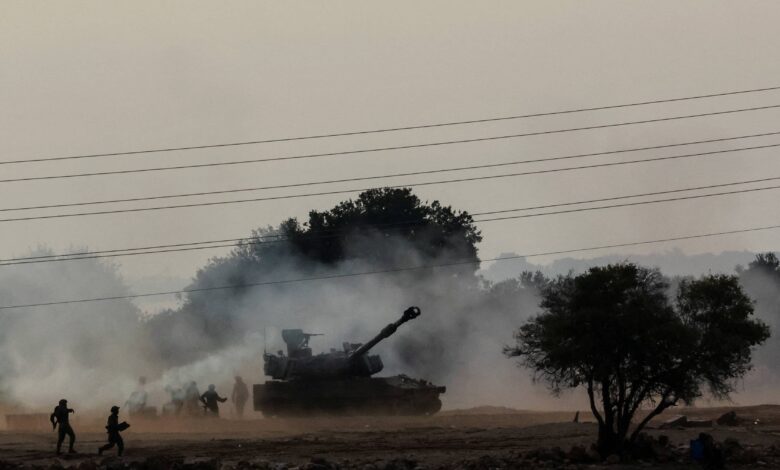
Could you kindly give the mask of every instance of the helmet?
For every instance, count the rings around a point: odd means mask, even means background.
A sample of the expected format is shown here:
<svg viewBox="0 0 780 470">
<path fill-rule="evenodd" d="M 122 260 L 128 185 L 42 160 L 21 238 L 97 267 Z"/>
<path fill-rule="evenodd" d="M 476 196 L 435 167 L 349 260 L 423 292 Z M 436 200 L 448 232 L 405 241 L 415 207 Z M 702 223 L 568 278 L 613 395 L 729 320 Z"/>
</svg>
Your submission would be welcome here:
<svg viewBox="0 0 780 470">
<path fill-rule="evenodd" d="M 117 406 L 115 405 L 111 407 L 111 412 L 118 412 L 120 408 Z"/>
<path fill-rule="evenodd" d="M 214 384 L 210 384 L 208 387 L 209 390 L 215 390 L 215 386 Z"/>
<path fill-rule="evenodd" d="M 67 400 L 66 399 L 62 399 L 59 401 L 59 405 L 63 405 L 63 406 L 67 404 Z"/>
</svg>

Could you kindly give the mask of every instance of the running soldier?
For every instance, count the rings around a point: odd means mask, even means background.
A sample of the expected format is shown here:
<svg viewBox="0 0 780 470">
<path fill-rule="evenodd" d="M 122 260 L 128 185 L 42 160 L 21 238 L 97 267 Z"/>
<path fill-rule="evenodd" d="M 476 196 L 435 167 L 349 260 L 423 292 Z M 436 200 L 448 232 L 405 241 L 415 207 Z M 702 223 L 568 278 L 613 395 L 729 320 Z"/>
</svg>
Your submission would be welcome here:
<svg viewBox="0 0 780 470">
<path fill-rule="evenodd" d="M 69 423 L 69 414 L 74 412 L 74 410 L 67 407 L 67 399 L 61 399 L 58 406 L 54 410 L 50 417 L 50 420 L 54 430 L 59 425 L 57 448 L 56 453 L 61 455 L 61 447 L 67 435 L 69 438 L 69 453 L 76 453 L 74 448 L 75 434 Z"/>
<path fill-rule="evenodd" d="M 122 456 L 124 449 L 124 444 L 120 432 L 125 430 L 131 426 L 125 422 L 119 423 L 118 418 L 119 407 L 114 405 L 111 409 L 111 415 L 108 417 L 106 429 L 108 434 L 108 443 L 98 449 L 98 455 L 102 455 L 103 451 L 113 448 L 116 444 L 118 452 L 118 456 Z"/>
</svg>

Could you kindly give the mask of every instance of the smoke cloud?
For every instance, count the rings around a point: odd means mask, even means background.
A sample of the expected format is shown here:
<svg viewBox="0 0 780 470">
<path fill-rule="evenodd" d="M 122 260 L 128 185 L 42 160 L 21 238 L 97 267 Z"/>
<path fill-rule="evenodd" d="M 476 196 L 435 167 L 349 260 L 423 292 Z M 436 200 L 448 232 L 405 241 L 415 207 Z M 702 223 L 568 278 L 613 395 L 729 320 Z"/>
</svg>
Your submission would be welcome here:
<svg viewBox="0 0 780 470">
<path fill-rule="evenodd" d="M 314 352 L 324 352 L 345 342 L 367 342 L 411 304 L 422 308 L 422 316 L 408 323 L 372 351 L 382 356 L 386 368 L 379 376 L 402 373 L 448 387 L 442 398 L 446 409 L 490 404 L 523 408 L 572 409 L 585 403 L 577 393 L 552 398 L 543 386 L 532 383 L 530 374 L 502 355 L 502 347 L 513 342 L 512 333 L 526 318 L 538 312 L 540 275 L 525 274 L 519 278 L 489 283 L 474 275 L 474 266 L 429 269 L 190 293 L 179 307 L 148 316 L 129 301 L 96 302 L 7 311 L 0 315 L 0 397 L 29 409 L 45 409 L 64 396 L 81 409 L 96 409 L 123 403 L 141 376 L 147 377 L 151 405 L 159 407 L 168 400 L 164 387 L 196 381 L 202 390 L 211 382 L 226 396 L 234 375 L 242 375 L 247 383 L 263 383 L 262 352 L 283 349 L 281 329 L 296 328 L 325 335 L 311 339 Z M 191 287 L 234 285 L 271 280 L 337 276 L 342 274 L 378 270 L 386 267 L 364 257 L 345 256 L 347 261 L 326 265 L 301 256 L 288 242 L 263 247 L 240 245 L 228 256 L 216 258 L 196 274 Z M 128 291 L 114 265 L 94 260 L 3 267 L 0 271 L 0 300 L 5 304 L 117 295 Z M 442 264 L 461 259 L 459 253 L 422 254 L 409 242 L 370 232 L 350 238 L 348 245 L 360 253 L 379 248 L 397 267 Z M 741 403 L 770 402 L 779 383 L 776 360 L 780 342 L 774 337 L 756 353 L 756 370 L 746 378 L 734 400 Z M 756 300 L 757 316 L 777 330 L 779 289 L 776 274 L 753 271 L 740 274 L 747 291 Z"/>
</svg>

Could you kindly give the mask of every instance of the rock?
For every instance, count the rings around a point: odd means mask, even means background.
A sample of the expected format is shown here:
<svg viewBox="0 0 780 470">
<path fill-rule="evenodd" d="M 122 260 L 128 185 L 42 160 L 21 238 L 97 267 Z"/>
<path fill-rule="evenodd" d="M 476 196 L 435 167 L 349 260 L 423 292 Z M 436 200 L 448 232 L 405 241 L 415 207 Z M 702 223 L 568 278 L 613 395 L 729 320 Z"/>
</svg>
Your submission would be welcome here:
<svg viewBox="0 0 780 470">
<path fill-rule="evenodd" d="M 100 464 L 101 467 L 107 470 L 120 470 L 124 467 L 123 463 L 119 458 L 115 457 L 107 457 L 102 460 Z"/>
<path fill-rule="evenodd" d="M 737 439 L 733 438 L 726 438 L 723 442 L 723 447 L 725 452 L 731 452 L 736 450 L 740 450 L 743 448 L 741 444 Z"/>
<path fill-rule="evenodd" d="M 732 410 L 724 414 L 717 418 L 716 423 L 720 426 L 739 426 L 740 421 L 735 411 Z"/>
<path fill-rule="evenodd" d="M 184 470 L 219 470 L 221 466 L 221 462 L 217 459 L 194 459 L 190 462 L 186 462 L 180 467 Z"/>
<path fill-rule="evenodd" d="M 673 458 L 673 449 L 670 448 L 668 436 L 662 435 L 657 439 L 645 433 L 640 433 L 631 449 L 631 456 L 636 459 L 660 462 L 670 462 Z"/>
<path fill-rule="evenodd" d="M 183 466 L 183 459 L 179 458 L 177 459 L 168 457 L 156 456 L 147 458 L 143 463 L 142 468 L 149 470 L 167 470 L 173 468 L 179 468 Z M 106 460 L 102 461 L 105 462 Z"/>
<path fill-rule="evenodd" d="M 484 455 L 475 460 L 463 460 L 456 468 L 466 470 L 486 470 L 497 469 L 506 467 L 502 461 L 490 455 Z M 416 467 L 415 470 L 416 470 L 422 467 Z"/>
<path fill-rule="evenodd" d="M 326 459 L 319 457 L 314 457 L 309 461 L 311 462 L 302 467 L 306 470 L 338 470 L 340 465 L 327 461 Z"/>
<path fill-rule="evenodd" d="M 554 447 L 550 449 L 543 448 L 538 450 L 537 458 L 542 461 L 561 462 L 565 461 L 566 455 L 560 447 Z"/>
<path fill-rule="evenodd" d="M 580 446 L 574 445 L 566 455 L 566 459 L 574 463 L 588 463 L 593 462 L 588 452 L 584 446 Z"/>
<path fill-rule="evenodd" d="M 78 465 L 78 470 L 97 470 L 98 468 L 97 464 L 92 460 L 90 459 L 82 462 Z"/>
<path fill-rule="evenodd" d="M 688 421 L 687 416 L 681 415 L 682 416 L 677 416 L 670 419 L 661 424 L 660 428 L 663 429 L 676 428 L 681 427 L 685 427 Z"/>
<path fill-rule="evenodd" d="M 684 426 L 688 428 L 706 428 L 713 427 L 713 421 L 711 420 L 687 420 L 687 421 Z"/>
<path fill-rule="evenodd" d="M 731 438 L 726 438 L 720 446 L 723 454 L 726 460 L 734 463 L 747 464 L 754 463 L 758 460 L 758 456 L 754 450 L 744 447 L 737 439 Z"/>
<path fill-rule="evenodd" d="M 598 462 L 601 461 L 601 456 L 597 450 L 596 446 L 597 445 L 593 444 L 588 448 L 587 453 L 588 457 L 594 462 Z"/>
<path fill-rule="evenodd" d="M 400 458 L 398 459 L 394 459 L 387 462 L 384 467 L 384 470 L 413 470 L 418 466 L 416 461 L 404 458 Z"/>
<path fill-rule="evenodd" d="M 673 460 L 675 456 L 673 450 L 667 446 L 659 446 L 653 449 L 655 454 L 654 459 L 660 463 L 664 463 L 669 462 Z"/>
<path fill-rule="evenodd" d="M 610 454 L 605 460 L 606 463 L 610 465 L 619 464 L 621 459 L 619 455 L 615 454 Z"/>
</svg>

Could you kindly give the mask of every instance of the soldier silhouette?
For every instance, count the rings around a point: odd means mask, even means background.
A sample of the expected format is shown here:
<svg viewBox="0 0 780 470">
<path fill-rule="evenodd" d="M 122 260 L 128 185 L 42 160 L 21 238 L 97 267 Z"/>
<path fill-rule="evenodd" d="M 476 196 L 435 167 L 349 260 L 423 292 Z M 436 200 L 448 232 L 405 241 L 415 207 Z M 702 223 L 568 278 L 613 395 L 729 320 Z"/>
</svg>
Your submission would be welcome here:
<svg viewBox="0 0 780 470">
<path fill-rule="evenodd" d="M 211 384 L 208 388 L 208 390 L 201 395 L 200 399 L 203 403 L 207 411 L 211 413 L 214 416 L 219 416 L 219 411 L 218 402 L 226 402 L 228 398 L 223 398 L 219 396 L 215 389 L 215 385 Z"/>
<path fill-rule="evenodd" d="M 57 448 L 56 452 L 59 456 L 61 452 L 61 447 L 67 435 L 69 438 L 69 453 L 76 453 L 74 448 L 75 434 L 69 422 L 69 414 L 74 412 L 74 410 L 67 407 L 67 399 L 61 399 L 51 415 L 50 420 L 54 430 L 59 425 Z"/>
<path fill-rule="evenodd" d="M 189 416 L 194 416 L 198 415 L 200 406 L 201 396 L 196 383 L 197 382 L 191 381 L 186 386 L 184 390 L 183 407 L 184 413 Z"/>
<path fill-rule="evenodd" d="M 98 455 L 102 455 L 103 451 L 113 448 L 116 444 L 118 452 L 118 456 L 122 456 L 124 449 L 124 444 L 120 432 L 128 428 L 130 426 L 125 422 L 119 423 L 118 419 L 119 407 L 114 405 L 111 409 L 111 413 L 108 419 L 106 428 L 108 436 L 108 443 L 102 446 L 98 450 Z"/>
<path fill-rule="evenodd" d="M 238 418 L 242 418 L 245 405 L 247 400 L 249 396 L 248 388 L 241 376 L 236 376 L 235 381 L 232 392 L 231 399 L 233 401 Z"/>
</svg>

